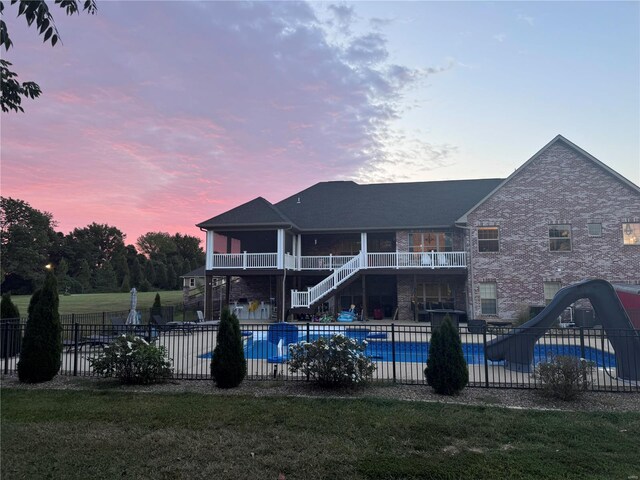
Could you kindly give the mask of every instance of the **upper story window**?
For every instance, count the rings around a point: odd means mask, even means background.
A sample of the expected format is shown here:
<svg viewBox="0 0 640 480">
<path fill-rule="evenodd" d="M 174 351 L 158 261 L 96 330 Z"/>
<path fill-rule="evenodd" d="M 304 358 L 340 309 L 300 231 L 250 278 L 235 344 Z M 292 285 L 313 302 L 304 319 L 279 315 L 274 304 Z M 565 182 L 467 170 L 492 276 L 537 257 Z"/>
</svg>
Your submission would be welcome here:
<svg viewBox="0 0 640 480">
<path fill-rule="evenodd" d="M 479 227 L 478 230 L 478 252 L 499 252 L 499 231 L 498 227 Z"/>
<path fill-rule="evenodd" d="M 442 252 L 453 251 L 453 237 L 451 232 L 416 232 L 409 234 L 409 251 L 414 252 Z"/>
<path fill-rule="evenodd" d="M 587 225 L 588 231 L 588 235 L 591 237 L 601 237 L 602 235 L 602 224 L 600 223 L 588 223 Z"/>
<path fill-rule="evenodd" d="M 571 251 L 571 226 L 568 224 L 551 224 L 549 227 L 549 251 L 566 252 Z"/>
<path fill-rule="evenodd" d="M 640 223 L 622 223 L 623 239 L 623 245 L 640 245 Z"/>
</svg>

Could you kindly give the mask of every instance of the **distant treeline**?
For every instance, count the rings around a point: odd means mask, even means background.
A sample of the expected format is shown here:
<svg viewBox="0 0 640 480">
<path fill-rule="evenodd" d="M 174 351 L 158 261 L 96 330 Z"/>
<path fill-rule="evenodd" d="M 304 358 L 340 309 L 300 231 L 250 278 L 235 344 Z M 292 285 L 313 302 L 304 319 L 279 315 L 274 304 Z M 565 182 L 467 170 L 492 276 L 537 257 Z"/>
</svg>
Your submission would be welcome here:
<svg viewBox="0 0 640 480">
<path fill-rule="evenodd" d="M 43 280 L 46 268 L 53 268 L 58 280 L 58 288 L 61 293 L 128 292 L 133 286 L 142 291 L 153 290 L 167 290 L 180 288 L 180 276 L 204 264 L 205 253 L 200 245 L 200 239 L 194 236 L 156 232 L 149 232 L 137 238 L 136 245 L 125 245 L 125 234 L 115 227 L 104 224 L 93 223 L 83 228 L 77 228 L 67 235 L 54 231 L 57 225 L 51 213 L 34 209 L 25 201 L 0 196 L 1 287 L 2 293 L 31 294 Z"/>
</svg>

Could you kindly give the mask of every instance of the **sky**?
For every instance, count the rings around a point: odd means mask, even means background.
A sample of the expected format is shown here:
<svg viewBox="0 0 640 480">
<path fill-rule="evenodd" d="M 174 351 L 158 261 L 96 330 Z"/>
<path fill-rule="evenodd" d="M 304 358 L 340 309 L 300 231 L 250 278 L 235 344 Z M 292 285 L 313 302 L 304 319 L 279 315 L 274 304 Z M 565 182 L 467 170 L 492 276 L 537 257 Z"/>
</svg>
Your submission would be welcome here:
<svg viewBox="0 0 640 480">
<path fill-rule="evenodd" d="M 118 227 L 132 244 L 145 232 L 156 231 L 203 236 L 194 225 L 261 195 L 273 204 L 320 181 L 343 180 L 370 183 L 506 177 L 559 133 L 635 183 L 640 184 L 640 2 L 320 2 L 98 1 L 98 14 L 65 17 L 62 10 L 51 6 L 62 43 L 52 48 L 7 4 L 3 16 L 14 44 L 1 58 L 10 61 L 22 81 L 35 80 L 44 92 L 38 100 L 24 100 L 25 113 L 2 113 L 0 136 L 0 188 L 3 196 L 25 200 L 35 208 L 52 213 L 62 233 L 96 222 Z"/>
</svg>

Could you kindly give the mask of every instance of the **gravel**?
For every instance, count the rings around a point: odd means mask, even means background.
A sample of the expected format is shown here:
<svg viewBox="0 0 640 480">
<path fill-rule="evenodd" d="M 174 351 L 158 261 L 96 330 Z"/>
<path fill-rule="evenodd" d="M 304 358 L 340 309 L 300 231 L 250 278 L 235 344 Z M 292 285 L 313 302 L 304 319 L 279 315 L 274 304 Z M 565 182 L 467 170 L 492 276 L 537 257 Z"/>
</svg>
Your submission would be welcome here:
<svg viewBox="0 0 640 480">
<path fill-rule="evenodd" d="M 324 390 L 305 382 L 263 381 L 244 381 L 239 388 L 225 390 L 216 388 L 212 381 L 200 380 L 174 380 L 161 384 L 145 386 L 124 386 L 112 379 L 105 379 L 93 377 L 79 377 L 57 376 L 52 381 L 38 384 L 21 384 L 15 376 L 3 376 L 0 383 L 2 388 L 31 389 L 108 391 L 171 394 L 187 392 L 206 395 L 270 397 L 344 398 L 342 399 L 364 398 L 427 402 L 520 409 L 600 412 L 633 412 L 640 413 L 640 392 L 583 392 L 577 400 L 568 402 L 548 398 L 539 391 L 519 389 L 467 388 L 457 396 L 447 397 L 434 394 L 427 385 L 388 385 L 372 384 L 362 389 L 350 390 Z"/>
</svg>

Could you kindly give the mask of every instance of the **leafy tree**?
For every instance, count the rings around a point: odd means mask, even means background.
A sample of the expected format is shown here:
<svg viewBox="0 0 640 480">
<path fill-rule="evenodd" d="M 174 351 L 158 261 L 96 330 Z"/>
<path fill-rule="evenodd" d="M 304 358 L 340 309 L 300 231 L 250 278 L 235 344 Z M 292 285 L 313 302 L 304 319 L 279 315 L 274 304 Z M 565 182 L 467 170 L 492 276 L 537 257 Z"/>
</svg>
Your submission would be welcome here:
<svg viewBox="0 0 640 480">
<path fill-rule="evenodd" d="M 166 288 L 170 290 L 173 290 L 177 288 L 177 284 L 178 276 L 173 266 L 174 265 L 170 263 L 167 268 L 167 279 Z"/>
<path fill-rule="evenodd" d="M 49 262 L 49 253 L 53 238 L 57 235 L 53 229 L 56 225 L 51 213 L 38 211 L 24 201 L 7 197 L 0 197 L 0 246 L 2 253 L 0 260 L 3 282 L 13 277 L 13 281 L 20 280 L 25 284 L 26 293 L 31 293 L 35 285 L 42 281 L 44 276 L 43 266 Z M 5 284 L 3 290 L 12 290 Z"/>
<path fill-rule="evenodd" d="M 21 317 L 17 306 L 12 302 L 10 293 L 4 293 L 2 297 L 0 304 L 0 318 L 5 319 L 13 319 Z"/>
<path fill-rule="evenodd" d="M 62 348 L 61 335 L 61 327 L 58 308 L 59 303 L 56 279 L 54 273 L 50 272 L 46 275 L 43 287 L 35 292 L 31 299 L 28 311 L 29 315 L 27 322 L 18 364 L 18 374 L 20 382 L 35 383 L 51 380 L 60 369 Z"/>
<path fill-rule="evenodd" d="M 156 275 L 153 263 L 151 261 L 147 261 L 146 263 L 145 261 L 144 272 L 144 277 L 145 279 L 150 285 L 154 285 L 156 282 Z"/>
<path fill-rule="evenodd" d="M 148 232 L 138 238 L 136 244 L 140 252 L 141 252 L 150 259 L 157 260 L 166 260 L 169 256 L 177 254 L 177 247 L 174 240 L 169 233 L 161 232 Z"/>
<path fill-rule="evenodd" d="M 179 256 L 190 261 L 195 260 L 199 266 L 205 264 L 205 253 L 201 245 L 201 241 L 198 237 L 186 235 L 182 235 L 178 232 L 173 238 L 176 245 Z"/>
<path fill-rule="evenodd" d="M 3 112 L 14 111 L 24 111 L 21 105 L 22 97 L 33 99 L 41 95 L 41 88 L 34 82 L 19 82 L 17 74 L 11 70 L 12 64 L 5 60 L 0 60 L 1 88 L 0 104 Z M 60 36 L 46 2 L 42 0 L 11 0 L 11 5 L 17 5 L 17 17 L 23 16 L 28 26 L 35 23 L 38 35 L 43 36 L 43 43 L 50 42 L 52 47 L 58 43 Z M 80 12 L 79 0 L 55 0 L 55 4 L 64 9 L 67 15 L 72 15 Z M 0 44 L 8 51 L 13 44 L 4 20 L 0 20 Z M 83 0 L 82 10 L 90 14 L 95 14 L 97 10 L 96 0 Z M 0 18 L 4 13 L 4 2 L 0 1 Z"/>
<path fill-rule="evenodd" d="M 125 255 L 126 250 L 119 251 L 115 253 L 111 261 L 113 268 L 115 272 L 117 280 L 121 285 L 125 277 L 129 277 L 130 272 L 126 257 Z"/>
<path fill-rule="evenodd" d="M 100 268 L 94 271 L 93 280 L 93 288 L 99 292 L 114 292 L 118 290 L 120 285 L 117 281 L 116 275 L 110 262 L 109 261 L 105 261 Z"/>
<path fill-rule="evenodd" d="M 66 238 L 66 257 L 73 261 L 73 271 L 77 270 L 82 260 L 86 260 L 90 268 L 94 270 L 102 266 L 105 261 L 111 261 L 119 254 L 123 254 L 125 250 L 125 243 L 124 245 L 125 234 L 117 228 L 109 225 L 93 223 L 86 227 L 74 229 Z"/>
<path fill-rule="evenodd" d="M 211 370 L 212 376 L 218 388 L 234 388 L 240 385 L 246 375 L 246 366 L 239 322 L 237 316 L 231 313 L 228 308 L 224 308 L 222 312 L 221 318 L 217 335 L 217 344 L 214 350 L 211 365 Z"/>
<path fill-rule="evenodd" d="M 83 259 L 80 265 L 79 271 L 76 277 L 77 281 L 80 283 L 83 293 L 88 292 L 91 288 L 91 271 L 88 263 L 86 259 Z"/>
<path fill-rule="evenodd" d="M 167 289 L 167 270 L 166 265 L 162 262 L 155 262 L 154 266 L 155 276 L 155 284 L 158 288 L 163 289 Z"/>
<path fill-rule="evenodd" d="M 446 395 L 453 395 L 458 393 L 468 384 L 468 367 L 465 359 L 459 334 L 452 324 L 447 314 L 441 326 L 433 331 L 429 348 L 429 352 L 425 374 L 429 385 L 433 387 L 436 393 Z"/>
</svg>

